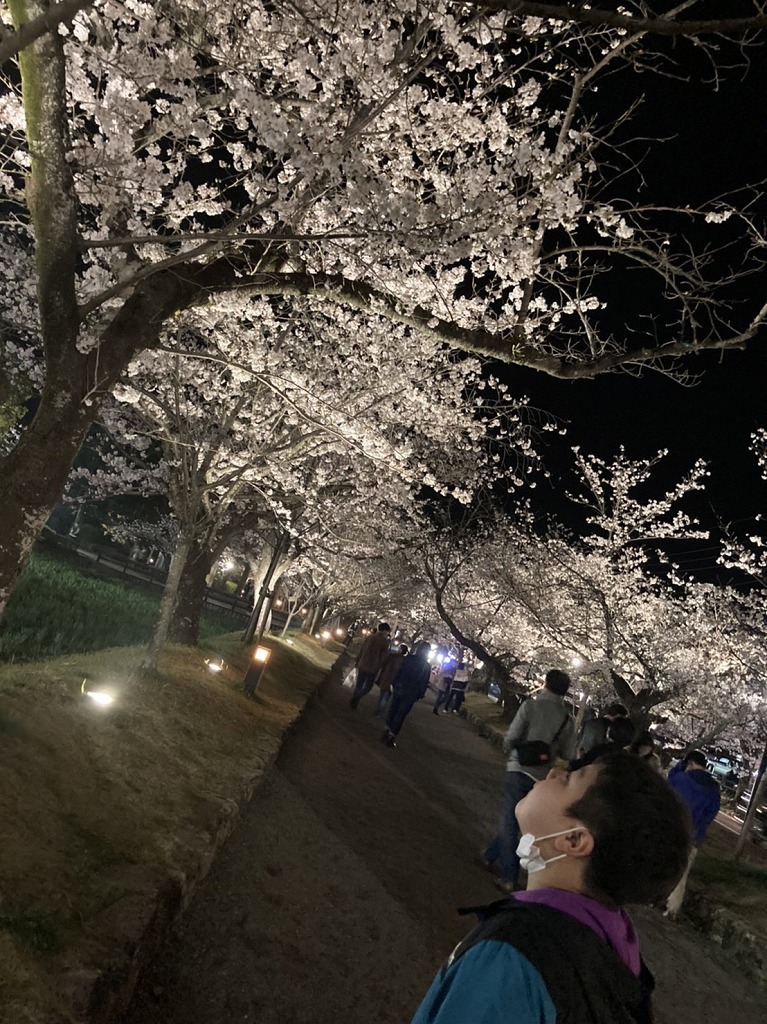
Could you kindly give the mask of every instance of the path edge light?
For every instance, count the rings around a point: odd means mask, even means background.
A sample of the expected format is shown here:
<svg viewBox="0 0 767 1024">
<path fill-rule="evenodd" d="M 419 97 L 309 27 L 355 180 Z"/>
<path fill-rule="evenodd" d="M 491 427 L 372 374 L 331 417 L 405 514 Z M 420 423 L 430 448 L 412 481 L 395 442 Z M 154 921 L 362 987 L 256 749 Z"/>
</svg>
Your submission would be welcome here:
<svg viewBox="0 0 767 1024">
<path fill-rule="evenodd" d="M 267 647 L 258 644 L 252 655 L 251 662 L 248 668 L 243 681 L 243 690 L 247 697 L 253 698 L 259 685 L 265 669 L 271 654 L 271 650 Z"/>
</svg>

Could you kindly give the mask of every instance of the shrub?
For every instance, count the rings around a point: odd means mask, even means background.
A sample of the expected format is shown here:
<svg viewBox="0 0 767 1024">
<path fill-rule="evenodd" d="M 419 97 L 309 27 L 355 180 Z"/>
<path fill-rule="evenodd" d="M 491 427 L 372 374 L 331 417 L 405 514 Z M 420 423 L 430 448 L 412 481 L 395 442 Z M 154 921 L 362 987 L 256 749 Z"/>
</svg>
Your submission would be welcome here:
<svg viewBox="0 0 767 1024">
<path fill-rule="evenodd" d="M 29 661 L 71 653 L 100 650 L 109 647 L 148 643 L 158 612 L 160 596 L 123 582 L 102 579 L 80 570 L 50 554 L 34 553 L 11 597 L 0 628 L 0 661 Z M 232 631 L 233 620 L 207 613 L 203 617 L 201 631 L 203 635 Z"/>
</svg>

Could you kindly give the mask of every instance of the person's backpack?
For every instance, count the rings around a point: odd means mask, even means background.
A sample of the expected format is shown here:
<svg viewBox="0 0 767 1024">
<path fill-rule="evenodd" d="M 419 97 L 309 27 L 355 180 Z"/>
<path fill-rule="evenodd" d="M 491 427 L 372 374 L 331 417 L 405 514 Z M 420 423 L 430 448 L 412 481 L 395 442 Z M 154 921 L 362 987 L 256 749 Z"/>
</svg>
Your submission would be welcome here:
<svg viewBox="0 0 767 1024">
<path fill-rule="evenodd" d="M 544 767 L 552 764 L 552 748 L 570 719 L 567 713 L 559 728 L 550 743 L 539 740 L 521 741 L 513 745 L 517 758 L 521 767 Z"/>
</svg>

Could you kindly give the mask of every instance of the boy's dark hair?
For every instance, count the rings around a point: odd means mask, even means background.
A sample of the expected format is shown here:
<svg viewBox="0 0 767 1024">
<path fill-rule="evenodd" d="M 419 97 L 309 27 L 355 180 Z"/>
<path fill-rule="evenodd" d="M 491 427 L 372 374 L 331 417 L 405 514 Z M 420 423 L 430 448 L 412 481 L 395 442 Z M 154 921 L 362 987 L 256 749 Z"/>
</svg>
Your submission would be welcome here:
<svg viewBox="0 0 767 1024">
<path fill-rule="evenodd" d="M 387 622 L 382 622 L 377 626 L 378 631 L 385 632 L 391 632 L 391 627 Z"/>
<path fill-rule="evenodd" d="M 594 838 L 594 848 L 583 874 L 586 893 L 611 905 L 622 906 L 628 903 L 648 904 L 666 898 L 677 884 L 687 866 L 691 844 L 691 830 L 689 812 L 665 779 L 646 762 L 625 751 L 617 751 L 602 755 L 593 762 L 599 769 L 599 775 L 581 798 L 568 808 L 567 813 L 588 828 Z"/>
<path fill-rule="evenodd" d="M 707 759 L 705 753 L 699 750 L 691 750 L 686 756 L 684 760 L 686 765 L 692 763 L 704 769 L 707 767 Z"/>
<path fill-rule="evenodd" d="M 628 717 L 628 709 L 621 703 L 617 702 L 613 702 L 606 707 L 603 712 L 603 716 L 611 718 L 622 717 Z"/>
<path fill-rule="evenodd" d="M 409 649 L 407 645 L 405 644 L 400 644 L 398 649 L 400 654 L 406 655 L 409 653 Z"/>
<path fill-rule="evenodd" d="M 545 688 L 557 695 L 563 696 L 568 692 L 570 685 L 570 678 L 565 672 L 555 669 L 551 669 L 546 673 L 545 680 Z"/>
</svg>

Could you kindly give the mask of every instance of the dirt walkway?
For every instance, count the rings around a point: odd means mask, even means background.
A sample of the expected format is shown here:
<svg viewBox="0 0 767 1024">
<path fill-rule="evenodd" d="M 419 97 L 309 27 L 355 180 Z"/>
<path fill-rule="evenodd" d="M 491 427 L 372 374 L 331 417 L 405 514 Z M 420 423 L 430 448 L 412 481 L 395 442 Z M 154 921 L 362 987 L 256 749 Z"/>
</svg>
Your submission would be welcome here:
<svg viewBox="0 0 767 1024">
<path fill-rule="evenodd" d="M 432 716 L 427 704 L 418 705 L 405 726 L 399 747 L 390 751 L 378 742 L 381 726 L 372 716 L 372 696 L 354 713 L 348 708 L 347 691 L 328 686 L 285 748 L 278 767 L 253 800 L 240 827 L 220 855 L 164 957 L 144 981 L 125 1024 L 353 1024 L 370 1021 L 403 1024 L 408 1021 L 440 962 L 471 924 L 454 913 L 457 906 L 490 901 L 496 897 L 490 878 L 472 860 L 483 839 L 495 826 L 502 780 L 502 757 L 456 716 Z M 658 980 L 658 1024 L 718 1024 L 732 1019 L 744 1024 L 767 1024 L 763 993 L 745 981 L 716 947 L 675 927 L 650 911 L 637 914 L 647 959 Z"/>
</svg>

